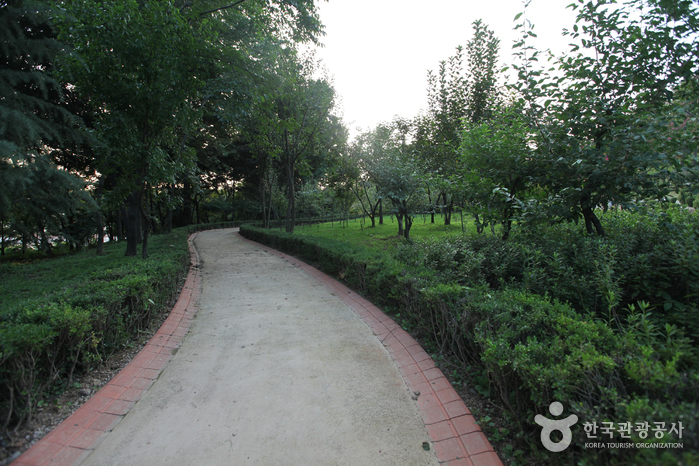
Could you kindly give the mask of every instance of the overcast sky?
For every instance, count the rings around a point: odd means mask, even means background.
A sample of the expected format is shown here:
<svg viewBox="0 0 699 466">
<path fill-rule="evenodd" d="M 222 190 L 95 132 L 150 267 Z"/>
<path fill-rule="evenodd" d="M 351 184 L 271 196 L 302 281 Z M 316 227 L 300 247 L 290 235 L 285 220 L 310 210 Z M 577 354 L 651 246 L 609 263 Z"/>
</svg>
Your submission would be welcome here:
<svg viewBox="0 0 699 466">
<path fill-rule="evenodd" d="M 321 40 L 325 47 L 318 50 L 317 55 L 334 78 L 334 87 L 342 99 L 341 106 L 344 120 L 353 135 L 356 127 L 372 128 L 379 122 L 392 120 L 395 114 L 410 119 L 427 107 L 427 70 L 438 70 L 439 62 L 453 55 L 458 44 L 464 46 L 471 37 L 473 20 L 482 19 L 501 41 L 500 58 L 502 66 L 511 63 L 512 44 L 517 35 L 513 30 L 515 16 L 524 9 L 522 0 L 332 0 L 319 3 L 320 17 L 325 26 L 326 34 Z M 565 7 L 574 0 L 532 0 L 525 16 L 535 25 L 534 31 L 538 34 L 537 47 L 541 49 L 549 48 L 559 53 L 565 50 L 567 41 L 560 35 L 563 27 L 572 28 L 575 14 Z"/>
</svg>

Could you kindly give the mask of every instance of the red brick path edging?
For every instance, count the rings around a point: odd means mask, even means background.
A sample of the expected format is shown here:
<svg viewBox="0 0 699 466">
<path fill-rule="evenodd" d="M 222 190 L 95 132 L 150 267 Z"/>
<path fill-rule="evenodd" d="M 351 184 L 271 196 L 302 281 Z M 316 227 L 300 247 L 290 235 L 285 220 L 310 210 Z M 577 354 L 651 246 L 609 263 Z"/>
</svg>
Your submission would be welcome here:
<svg viewBox="0 0 699 466">
<path fill-rule="evenodd" d="M 67 465 L 76 465 L 82 463 L 124 416 L 158 377 L 180 346 L 190 327 L 197 310 L 196 304 L 201 290 L 201 282 L 199 268 L 200 262 L 199 255 L 193 243 L 196 233 L 188 238 L 191 265 L 184 285 L 177 302 L 166 320 L 158 331 L 129 364 L 125 367 L 108 383 L 70 416 L 13 462 L 12 466 Z"/>
<path fill-rule="evenodd" d="M 419 392 L 417 403 L 423 420 L 434 446 L 440 464 L 452 466 L 502 466 L 502 462 L 477 424 L 472 414 L 429 355 L 411 336 L 376 306 L 336 280 L 300 260 L 276 250 L 240 236 L 246 241 L 253 244 L 274 256 L 280 257 L 309 274 L 329 289 L 356 313 L 381 341 L 388 350 L 410 390 L 414 393 Z"/>
</svg>

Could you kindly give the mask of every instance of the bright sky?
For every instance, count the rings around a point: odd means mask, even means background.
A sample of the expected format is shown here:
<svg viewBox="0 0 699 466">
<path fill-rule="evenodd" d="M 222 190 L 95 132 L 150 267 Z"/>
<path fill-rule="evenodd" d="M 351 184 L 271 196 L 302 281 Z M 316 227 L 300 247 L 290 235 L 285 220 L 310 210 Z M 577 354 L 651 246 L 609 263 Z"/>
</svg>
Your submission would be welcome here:
<svg viewBox="0 0 699 466">
<path fill-rule="evenodd" d="M 377 123 L 392 120 L 395 114 L 410 119 L 427 107 L 427 70 L 437 71 L 440 62 L 454 55 L 456 46 L 463 45 L 472 37 L 472 22 L 481 18 L 500 40 L 500 59 L 503 66 L 512 63 L 512 43 L 519 35 L 519 31 L 513 31 L 515 16 L 524 9 L 522 0 L 331 0 L 319 3 L 320 17 L 326 28 L 326 36 L 320 38 L 325 47 L 318 50 L 317 55 L 334 78 L 334 86 L 341 99 L 344 120 L 352 135 L 356 133 L 356 128 L 373 128 Z M 575 14 L 565 7 L 574 0 L 532 0 L 525 16 L 535 25 L 534 32 L 539 36 L 535 44 L 541 50 L 550 48 L 558 54 L 566 49 L 567 41 L 560 35 L 563 28 L 573 28 Z"/>
</svg>

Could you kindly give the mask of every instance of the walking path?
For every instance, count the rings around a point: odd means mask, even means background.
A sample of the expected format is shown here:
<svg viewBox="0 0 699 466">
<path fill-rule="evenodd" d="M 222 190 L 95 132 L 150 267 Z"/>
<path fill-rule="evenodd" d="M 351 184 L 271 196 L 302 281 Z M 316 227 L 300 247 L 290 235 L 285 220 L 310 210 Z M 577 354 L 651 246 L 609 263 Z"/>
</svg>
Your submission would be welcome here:
<svg viewBox="0 0 699 466">
<path fill-rule="evenodd" d="M 336 281 L 300 261 L 240 237 L 234 229 L 202 232 L 189 239 L 194 263 L 181 296 L 168 320 L 138 356 L 114 379 L 68 419 L 13 463 L 19 466 L 47 464 L 124 465 L 403 465 L 491 465 L 502 464 L 474 419 L 427 353 L 403 330 L 376 307 Z"/>
</svg>

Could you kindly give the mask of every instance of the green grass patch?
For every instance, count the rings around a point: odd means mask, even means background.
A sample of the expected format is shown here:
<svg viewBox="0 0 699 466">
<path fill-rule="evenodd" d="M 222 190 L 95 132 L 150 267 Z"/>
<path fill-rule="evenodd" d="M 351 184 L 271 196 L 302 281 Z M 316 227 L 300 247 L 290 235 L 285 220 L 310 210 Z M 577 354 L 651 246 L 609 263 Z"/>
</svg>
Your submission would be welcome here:
<svg viewBox="0 0 699 466">
<path fill-rule="evenodd" d="M 404 240 L 398 234 L 398 225 L 395 217 L 385 216 L 383 224 L 379 224 L 377 218 L 376 225 L 372 228 L 370 219 L 366 217 L 362 219 L 353 219 L 346 223 L 334 222 L 297 226 L 294 233 L 301 236 L 311 236 L 349 242 L 355 245 L 374 251 L 392 249 Z M 435 215 L 435 223 L 431 223 L 430 215 L 417 215 L 410 231 L 410 239 L 440 238 L 475 233 L 476 229 L 473 219 L 464 217 L 463 230 L 460 217 L 455 213 L 452 217 L 452 224 L 444 225 L 443 215 Z"/>
</svg>

